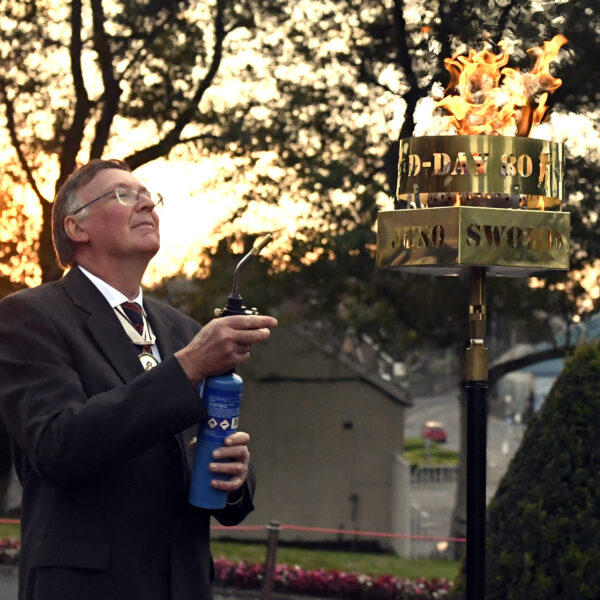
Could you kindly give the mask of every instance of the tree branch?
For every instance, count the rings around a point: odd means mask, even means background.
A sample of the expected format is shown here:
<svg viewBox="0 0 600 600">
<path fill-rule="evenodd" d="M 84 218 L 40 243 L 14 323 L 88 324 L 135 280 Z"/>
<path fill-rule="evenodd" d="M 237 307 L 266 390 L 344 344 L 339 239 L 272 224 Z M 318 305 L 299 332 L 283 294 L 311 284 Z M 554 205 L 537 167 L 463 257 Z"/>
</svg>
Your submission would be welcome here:
<svg viewBox="0 0 600 600">
<path fill-rule="evenodd" d="M 109 136 L 111 125 L 118 110 L 121 93 L 120 87 L 113 73 L 113 66 L 112 55 L 104 28 L 105 17 L 101 0 L 92 0 L 93 28 L 93 38 L 100 65 L 104 89 L 103 100 L 103 108 L 95 129 L 95 136 L 91 147 L 90 158 L 100 158 L 106 144 Z"/>
<path fill-rule="evenodd" d="M 221 139 L 219 136 L 211 134 L 199 134 L 189 137 L 180 139 L 178 144 L 184 144 L 192 143 L 198 141 L 205 140 L 216 141 Z"/>
<path fill-rule="evenodd" d="M 75 168 L 76 164 L 76 157 L 83 138 L 86 122 L 89 116 L 91 105 L 84 83 L 81 61 L 82 51 L 82 43 L 81 36 L 82 20 L 81 15 L 82 5 L 81 0 L 72 0 L 71 21 L 71 37 L 69 50 L 71 65 L 71 72 L 73 79 L 73 85 L 75 93 L 75 109 L 71 125 L 65 136 L 64 143 L 59 157 L 60 173 L 54 189 L 58 190 Z"/>
<path fill-rule="evenodd" d="M 21 143 L 18 137 L 16 129 L 14 105 L 13 100 L 8 97 L 6 80 L 2 79 L 0 83 L 0 91 L 5 108 L 6 126 L 9 132 L 11 143 L 17 155 L 18 161 L 26 176 L 27 181 L 31 186 L 36 195 L 42 204 L 48 202 L 43 195 L 36 182 L 31 168 L 24 154 Z"/>
<path fill-rule="evenodd" d="M 419 99 L 426 94 L 421 88 L 413 68 L 411 55 L 407 44 L 408 36 L 406 30 L 406 23 L 403 12 L 404 4 L 403 0 L 395 0 L 394 5 L 394 20 L 396 29 L 398 61 L 404 72 L 409 88 L 407 92 L 401 96 L 407 104 L 404 121 L 399 136 L 400 138 L 412 135 L 415 126 L 414 119 L 414 110 Z"/>
<path fill-rule="evenodd" d="M 411 90 L 419 89 L 419 84 L 412 65 L 412 61 L 409 49 L 407 45 L 408 36 L 406 30 L 406 23 L 403 12 L 404 4 L 403 0 L 395 0 L 393 12 L 396 31 L 396 38 L 397 42 L 396 47 L 399 64 L 402 68 L 409 86 Z"/>
<path fill-rule="evenodd" d="M 213 54 L 210 66 L 205 76 L 201 81 L 193 96 L 188 103 L 187 108 L 181 112 L 174 125 L 157 144 L 152 145 L 129 156 L 126 160 L 132 169 L 134 169 L 155 159 L 165 155 L 175 146 L 181 143 L 181 133 L 186 125 L 191 121 L 194 115 L 198 110 L 198 106 L 204 94 L 213 82 L 222 61 L 223 45 L 226 34 L 224 23 L 224 13 L 226 0 L 217 0 L 217 6 L 214 20 L 215 38 L 213 49 Z"/>
<path fill-rule="evenodd" d="M 373 73 L 372 69 L 368 65 L 368 60 L 364 57 L 362 57 L 358 68 L 360 76 L 368 83 L 369 83 L 384 90 L 385 91 L 395 95 L 399 95 L 397 91 L 393 90 L 387 85 L 382 83 L 377 79 Z"/>
</svg>

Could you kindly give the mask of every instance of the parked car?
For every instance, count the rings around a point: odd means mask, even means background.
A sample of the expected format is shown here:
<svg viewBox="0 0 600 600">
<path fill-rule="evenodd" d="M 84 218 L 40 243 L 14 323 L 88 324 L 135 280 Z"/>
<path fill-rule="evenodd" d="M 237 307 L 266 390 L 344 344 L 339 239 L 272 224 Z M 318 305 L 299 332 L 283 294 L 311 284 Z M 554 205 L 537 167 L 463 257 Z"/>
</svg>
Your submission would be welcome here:
<svg viewBox="0 0 600 600">
<path fill-rule="evenodd" d="M 425 423 L 422 432 L 422 437 L 439 443 L 446 443 L 447 439 L 447 434 L 445 428 L 444 423 L 437 421 L 429 421 Z"/>
</svg>

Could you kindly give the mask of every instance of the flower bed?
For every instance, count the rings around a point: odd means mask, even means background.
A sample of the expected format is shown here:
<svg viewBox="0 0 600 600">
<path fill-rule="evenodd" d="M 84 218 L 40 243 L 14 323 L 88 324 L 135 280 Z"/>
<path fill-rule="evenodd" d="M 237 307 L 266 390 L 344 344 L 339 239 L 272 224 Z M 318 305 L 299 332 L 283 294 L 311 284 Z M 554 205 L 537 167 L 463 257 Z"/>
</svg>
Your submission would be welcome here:
<svg viewBox="0 0 600 600">
<path fill-rule="evenodd" d="M 343 598 L 355 600 L 434 600 L 446 598 L 453 584 L 445 579 L 423 580 L 425 579 L 411 580 L 401 579 L 388 575 L 373 576 L 361 574 L 346 573 L 338 570 L 304 570 L 299 567 L 282 564 L 277 566 L 274 574 L 272 592 L 327 598 Z M 262 587 L 265 566 L 258 564 L 232 561 L 221 558 L 215 560 L 216 574 L 216 584 L 220 586 L 249 590 L 256 590 Z"/>
<path fill-rule="evenodd" d="M 304 570 L 299 567 L 282 564 L 276 566 L 272 588 L 272 592 L 300 596 L 309 596 L 323 598 L 342 598 L 352 600 L 434 600 L 445 599 L 452 588 L 452 583 L 445 579 L 419 580 L 400 579 L 389 575 L 372 576 L 363 574 L 348 573 L 338 570 Z M 218 557 L 215 562 L 217 586 L 251 591 L 262 589 L 264 575 L 264 565 L 242 561 L 234 561 Z M 19 540 L 0 540 L 0 565 L 17 565 L 20 547 Z"/>
<path fill-rule="evenodd" d="M 20 549 L 20 544 L 19 540 L 15 539 L 0 539 L 0 564 L 5 565 L 14 565 L 18 564 L 19 553 Z"/>
</svg>

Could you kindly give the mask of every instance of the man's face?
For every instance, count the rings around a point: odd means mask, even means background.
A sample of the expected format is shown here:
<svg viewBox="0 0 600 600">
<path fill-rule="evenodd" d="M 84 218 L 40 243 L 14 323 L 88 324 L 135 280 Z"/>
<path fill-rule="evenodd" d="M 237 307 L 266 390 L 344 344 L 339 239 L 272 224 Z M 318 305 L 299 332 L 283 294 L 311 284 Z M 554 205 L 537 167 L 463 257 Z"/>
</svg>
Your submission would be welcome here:
<svg viewBox="0 0 600 600">
<path fill-rule="evenodd" d="M 141 197 L 135 206 L 126 206 L 121 204 L 113 194 L 90 205 L 86 210 L 87 214 L 80 220 L 88 235 L 87 250 L 98 259 L 122 260 L 133 257 L 146 256 L 149 261 L 160 248 L 159 219 L 151 199 Z M 130 172 L 119 169 L 103 169 L 87 184 L 79 190 L 79 207 L 101 195 L 119 188 L 129 188 L 136 191 L 143 187 L 137 179 Z"/>
</svg>

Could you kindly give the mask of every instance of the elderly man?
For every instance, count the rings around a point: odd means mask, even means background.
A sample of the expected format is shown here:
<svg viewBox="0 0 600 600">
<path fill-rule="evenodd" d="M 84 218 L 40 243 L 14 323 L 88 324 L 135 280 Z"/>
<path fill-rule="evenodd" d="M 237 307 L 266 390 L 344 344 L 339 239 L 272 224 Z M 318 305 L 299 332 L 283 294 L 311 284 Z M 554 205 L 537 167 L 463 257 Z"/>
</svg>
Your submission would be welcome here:
<svg viewBox="0 0 600 600">
<path fill-rule="evenodd" d="M 227 506 L 214 512 L 193 507 L 187 502 L 195 425 L 207 417 L 198 386 L 208 376 L 226 372 L 248 358 L 252 344 L 266 340 L 276 320 L 267 316 L 232 316 L 214 320 L 203 327 L 176 310 L 143 296 L 140 285 L 147 264 L 159 248 L 159 221 L 156 209 L 163 200 L 144 188 L 124 163 L 116 160 L 94 160 L 73 173 L 56 195 L 53 211 L 53 240 L 62 267 L 71 267 L 62 280 L 12 294 L 0 303 L 0 412 L 10 436 L 16 470 L 23 487 L 19 600 L 193 600 L 211 598 L 212 561 L 209 548 L 209 522 L 211 514 L 227 526 L 239 523 L 253 507 L 254 476 L 249 468 L 248 435 L 240 431 L 228 437 L 213 458 L 231 461 L 210 463 L 209 469 L 230 479 L 213 479 L 212 486 L 227 492 Z"/>
</svg>

